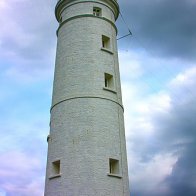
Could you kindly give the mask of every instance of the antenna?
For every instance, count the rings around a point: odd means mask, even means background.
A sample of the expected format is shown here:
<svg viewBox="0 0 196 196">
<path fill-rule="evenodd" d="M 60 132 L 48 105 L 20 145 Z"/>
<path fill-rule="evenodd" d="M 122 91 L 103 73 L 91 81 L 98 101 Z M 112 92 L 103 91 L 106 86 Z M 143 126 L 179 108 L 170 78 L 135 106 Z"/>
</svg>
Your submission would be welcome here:
<svg viewBox="0 0 196 196">
<path fill-rule="evenodd" d="M 118 40 L 125 38 L 125 37 L 133 35 L 126 22 L 124 18 L 121 13 L 122 12 L 119 12 L 121 17 L 127 28 L 129 33 L 117 39 Z"/>
</svg>

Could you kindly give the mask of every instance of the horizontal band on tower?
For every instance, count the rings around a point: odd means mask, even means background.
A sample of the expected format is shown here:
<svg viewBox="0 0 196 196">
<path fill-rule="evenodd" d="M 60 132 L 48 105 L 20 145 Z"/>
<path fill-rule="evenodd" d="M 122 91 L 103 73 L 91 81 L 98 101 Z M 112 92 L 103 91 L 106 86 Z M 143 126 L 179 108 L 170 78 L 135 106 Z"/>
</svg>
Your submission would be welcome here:
<svg viewBox="0 0 196 196">
<path fill-rule="evenodd" d="M 95 16 L 92 14 L 81 14 L 83 15 L 79 15 L 72 17 L 71 17 L 61 23 L 60 24 L 58 28 L 56 34 L 57 32 L 57 37 L 58 35 L 59 29 L 66 23 L 70 21 L 78 18 L 89 17 L 101 19 L 106 21 L 110 23 L 114 28 L 116 32 L 116 36 L 118 32 L 116 25 L 110 20 L 104 17 L 101 17 Z"/>
<path fill-rule="evenodd" d="M 88 98 L 93 99 L 91 98 L 96 99 L 101 99 L 110 101 L 115 103 L 121 107 L 124 113 L 124 108 L 122 104 L 121 104 L 116 101 L 103 97 L 89 96 L 83 96 L 81 97 L 73 97 L 62 100 L 57 103 L 56 103 L 53 105 L 52 106 L 50 110 L 50 113 L 54 107 L 63 102 L 70 100 L 77 99 L 79 99 L 86 98 L 84 99 Z"/>
</svg>

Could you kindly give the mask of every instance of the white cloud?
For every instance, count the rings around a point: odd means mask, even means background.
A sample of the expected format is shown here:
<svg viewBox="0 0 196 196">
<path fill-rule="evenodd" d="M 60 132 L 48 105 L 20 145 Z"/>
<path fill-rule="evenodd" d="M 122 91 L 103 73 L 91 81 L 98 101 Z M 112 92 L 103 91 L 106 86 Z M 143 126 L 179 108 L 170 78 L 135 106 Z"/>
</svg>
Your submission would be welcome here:
<svg viewBox="0 0 196 196">
<path fill-rule="evenodd" d="M 178 74 L 170 83 L 169 85 L 174 88 L 176 88 L 181 87 L 179 88 L 185 87 L 190 88 L 191 85 L 191 88 L 194 83 L 195 83 L 196 77 L 196 66 L 192 66 L 194 67 L 191 67 L 187 69 L 183 72 Z"/>
<path fill-rule="evenodd" d="M 158 186 L 160 190 L 161 188 L 165 189 L 163 188 L 165 187 L 160 187 L 161 182 L 163 182 L 167 176 L 171 174 L 172 170 L 178 159 L 177 157 L 172 155 L 173 154 L 158 154 L 153 157 L 149 162 L 141 162 L 139 157 L 135 156 L 134 156 L 129 160 L 130 166 L 130 168 L 134 168 L 131 172 L 131 180 L 132 186 L 136 187 L 133 189 L 139 190 L 143 192 L 156 191 Z"/>
<path fill-rule="evenodd" d="M 1 0 L 0 3 L 0 10 L 2 10 L 6 8 L 7 4 L 5 3 L 8 1 L 4 0 Z"/>
<path fill-rule="evenodd" d="M 185 131 L 180 132 L 179 127 L 182 122 L 178 122 L 178 117 L 181 121 L 181 114 L 175 112 L 179 103 L 182 105 L 183 101 L 188 104 L 191 100 L 195 99 L 196 69 L 195 67 L 190 65 L 184 70 L 179 73 L 165 84 L 165 88 L 160 89 L 152 94 L 152 93 L 149 94 L 146 88 L 146 83 L 142 83 L 142 75 L 138 76 L 141 80 L 140 84 L 134 81 L 130 82 L 123 82 L 122 85 L 123 100 L 125 109 L 125 127 L 127 139 L 128 160 L 129 164 L 130 181 L 133 192 L 145 193 L 150 196 L 152 192 L 155 196 L 160 194 L 166 195 L 169 188 L 167 184 L 164 183 L 167 177 L 171 175 L 173 168 L 184 151 L 184 145 L 193 141 L 188 136 L 184 137 Z M 184 109 L 189 105 L 184 104 Z M 187 123 L 184 122 L 185 128 Z M 185 119 L 186 122 L 189 119 Z M 174 125 L 174 130 L 172 129 Z"/>
<path fill-rule="evenodd" d="M 7 68 L 4 72 L 4 77 L 5 77 L 11 81 L 19 83 L 25 85 L 29 85 L 32 83 L 37 83 L 41 81 L 48 81 L 48 83 L 52 81 L 54 65 L 51 64 L 51 66 L 45 67 L 46 66 L 39 67 L 35 66 L 34 68 L 34 65 L 30 64 L 31 65 L 27 65 L 26 67 L 22 65 L 7 67 Z M 38 63 L 41 64 L 41 62 Z M 43 60 L 42 63 L 44 62 Z M 45 63 L 47 63 L 46 61 Z M 33 67 L 30 67 L 31 66 Z"/>
<path fill-rule="evenodd" d="M 53 10 L 53 5 L 55 2 L 51 0 L 46 2 L 37 0 L 33 1 L 25 0 L 12 0 L 8 1 L 1 1 L 3 6 L 1 7 L 0 18 L 1 29 L 0 34 L 0 52 L 1 64 L 0 64 L 2 72 L 5 73 L 5 77 L 10 80 L 20 81 L 24 83 L 27 82 L 32 82 L 50 78 L 52 77 L 53 70 L 55 57 L 55 45 L 56 39 L 55 32 L 57 24 L 55 22 L 55 18 Z"/>
<path fill-rule="evenodd" d="M 10 151 L 3 154 L 1 154 L 0 159 L 1 166 L 0 171 L 0 177 L 1 175 L 0 184 L 2 190 L 10 195 L 33 196 L 42 195 L 43 193 L 43 182 L 44 180 L 43 171 L 42 165 L 37 157 L 34 157 L 30 154 L 26 154 L 21 152 L 15 151 Z"/>
<path fill-rule="evenodd" d="M 134 79 L 139 77 L 143 74 L 143 70 L 140 64 L 140 62 L 139 55 L 137 53 L 131 52 L 120 50 L 119 53 L 120 70 L 122 77 L 123 75 L 123 80 L 129 80 Z"/>
<path fill-rule="evenodd" d="M 6 192 L 2 189 L 0 187 L 0 196 L 6 196 Z"/>
</svg>

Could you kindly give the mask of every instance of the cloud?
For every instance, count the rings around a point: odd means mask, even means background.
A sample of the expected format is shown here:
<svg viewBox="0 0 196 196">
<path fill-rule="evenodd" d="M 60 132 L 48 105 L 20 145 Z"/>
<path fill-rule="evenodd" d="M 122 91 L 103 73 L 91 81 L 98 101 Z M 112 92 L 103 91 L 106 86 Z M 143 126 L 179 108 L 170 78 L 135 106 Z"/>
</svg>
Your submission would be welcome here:
<svg viewBox="0 0 196 196">
<path fill-rule="evenodd" d="M 0 22 L 3 24 L 2 29 L 0 34 L 1 46 L 1 53 L 5 55 L 10 55 L 10 57 L 21 58 L 26 59 L 33 60 L 45 57 L 48 53 L 48 51 L 54 43 L 55 41 L 55 37 L 51 35 L 55 34 L 55 26 L 57 26 L 53 14 L 53 5 L 52 1 L 48 1 L 48 3 L 41 2 L 36 0 L 32 2 L 22 0 L 24 1 L 7 1 L 4 9 L 2 10 Z M 10 22 L 8 23 L 4 23 L 4 18 Z M 17 12 L 17 10 L 21 10 L 24 12 Z M 47 29 L 47 35 L 45 30 Z M 52 36 L 54 39 L 51 39 Z"/>
<path fill-rule="evenodd" d="M 196 192 L 196 159 L 194 155 L 195 154 L 196 146 L 195 148 L 196 144 L 195 138 L 194 141 L 190 142 L 186 145 L 184 150 L 179 159 L 175 165 L 172 171 L 171 175 L 170 175 L 165 179 L 165 183 L 169 188 L 170 190 L 168 195 L 175 195 L 184 196 L 182 195 L 194 196 Z"/>
<path fill-rule="evenodd" d="M 21 0 L 13 0 L 11 1 L 3 1 L 0 14 L 0 23 L 2 27 L 0 34 L 0 48 L 1 68 L 7 78 L 14 79 L 15 81 L 28 82 L 38 81 L 42 79 L 48 79 L 52 74 L 52 70 L 54 66 L 55 52 L 55 44 L 56 40 L 55 35 L 55 31 L 57 27 L 57 23 L 54 16 L 53 9 L 55 2 L 51 0 L 46 2 L 37 0 L 33 1 Z M 5 22 L 5 18 L 8 22 Z"/>
<path fill-rule="evenodd" d="M 1 176 L 0 180 L 0 184 L 2 191 L 6 193 L 6 196 L 14 196 L 18 195 L 23 196 L 32 196 L 43 195 L 43 177 L 44 179 L 43 168 L 40 166 L 42 165 L 38 159 L 30 154 L 26 154 L 21 152 L 14 151 L 10 151 L 3 154 L 1 154 L 0 159 L 1 164 L 0 175 Z"/>
<path fill-rule="evenodd" d="M 180 149 L 179 158 L 175 165 L 171 174 L 168 178 L 165 179 L 165 183 L 169 186 L 170 190 L 169 195 L 185 195 L 191 196 L 196 194 L 196 184 L 195 186 L 196 178 L 196 159 L 194 155 L 196 148 L 196 124 L 195 120 L 196 112 L 196 98 L 195 100 L 196 94 L 195 88 L 196 82 L 196 70 L 194 66 L 184 72 L 177 75 L 175 79 L 171 82 L 171 86 L 177 90 L 178 96 L 179 96 L 181 92 L 181 96 L 178 100 L 172 91 L 171 96 L 175 97 L 174 98 L 174 103 L 173 116 L 175 116 L 174 120 L 175 123 L 170 124 L 173 131 L 169 134 L 172 139 L 172 147 Z"/>
<path fill-rule="evenodd" d="M 138 60 L 138 54 L 137 54 L 133 52 L 123 51 L 119 51 L 119 58 L 120 64 L 122 67 L 121 71 L 121 75 L 123 75 L 123 80 L 131 80 L 135 79 L 139 77 L 143 74 L 143 70 Z"/>
<path fill-rule="evenodd" d="M 132 194 L 143 196 L 153 196 L 158 195 L 163 196 L 186 195 L 191 196 L 196 194 L 196 188 L 195 184 L 196 180 L 196 166 L 195 152 L 196 140 L 196 125 L 195 121 L 196 111 L 196 93 L 195 89 L 196 81 L 196 76 L 195 67 L 191 67 L 175 76 L 174 80 L 170 81 L 164 91 L 156 93 L 155 94 L 144 98 L 138 102 L 130 102 L 128 111 L 133 112 L 125 114 L 129 115 L 130 121 L 129 129 L 132 131 L 128 136 L 129 168 L 131 168 L 130 172 L 130 176 L 132 184 Z"/>
<path fill-rule="evenodd" d="M 184 58 L 190 61 L 195 60 L 196 54 L 196 47 L 195 49 L 196 41 L 196 28 L 195 23 L 196 13 L 195 11 L 196 7 L 196 3 L 191 0 L 174 0 L 172 1 L 168 0 L 164 0 L 156 1 L 152 0 L 128 1 L 123 0 L 119 2 L 122 9 L 121 10 L 128 24 L 132 31 L 133 35 L 129 42 L 129 46 L 127 43 L 127 38 L 123 45 L 133 49 L 144 48 L 150 55 L 157 56 L 161 56 L 165 58 L 177 58 L 182 59 Z M 119 24 L 119 33 L 125 33 L 125 26 L 122 21 L 117 24 Z"/>
<path fill-rule="evenodd" d="M 51 96 L 51 89 L 55 55 L 55 41 L 56 43 L 55 31 L 57 26 L 54 15 L 54 5 L 57 1 L 45 1 L 13 0 L 0 2 L 0 22 L 1 26 L 0 37 L 0 55 L 1 61 L 0 65 L 1 69 L 0 77 L 1 89 L 0 101 L 1 111 L 1 130 L 0 135 L 1 139 L 0 158 L 1 167 L 0 168 L 0 195 L 3 196 L 34 196 L 43 195 L 44 180 L 46 159 L 46 152 L 47 146 L 46 137 L 48 133 L 50 99 L 47 98 Z"/>
<path fill-rule="evenodd" d="M 131 187 L 134 189 L 130 190 L 135 193 L 137 192 L 137 195 L 149 195 L 153 194 L 160 195 L 160 193 L 165 193 L 167 189 L 163 183 L 162 185 L 162 182 L 167 176 L 171 174 L 173 167 L 177 160 L 177 157 L 172 155 L 172 154 L 167 153 L 169 154 L 162 154 L 156 155 L 147 163 L 139 161 L 139 157 L 134 157 L 134 161 L 131 161 L 135 169 L 130 171 L 132 177 L 131 178 Z"/>
<path fill-rule="evenodd" d="M 41 97 L 37 103 L 33 98 L 27 100 L 22 92 L 23 97 L 19 95 L 20 101 L 16 100 L 18 98 L 14 93 L 15 100 L 10 101 L 10 98 L 5 100 L 5 103 L 10 103 L 8 104 L 1 103 L 2 113 L 0 122 L 1 124 L 1 129 L 0 136 L 1 140 L 0 157 L 0 185 L 2 194 L 6 193 L 6 196 L 14 196 L 18 195 L 23 196 L 32 196 L 43 195 L 44 182 L 47 147 L 46 137 L 48 133 L 49 113 L 49 107 L 47 102 Z M 42 94 L 46 97 L 48 96 Z M 36 99 L 39 97 L 37 95 Z"/>
<path fill-rule="evenodd" d="M 196 73 L 196 66 L 192 66 L 183 73 L 179 73 L 175 78 L 173 78 L 169 85 L 170 90 L 171 89 L 174 88 L 176 89 L 175 93 L 181 93 L 182 95 L 182 92 L 188 91 L 189 94 L 195 93 L 194 89 Z M 186 94 L 187 96 L 187 93 Z"/>
</svg>

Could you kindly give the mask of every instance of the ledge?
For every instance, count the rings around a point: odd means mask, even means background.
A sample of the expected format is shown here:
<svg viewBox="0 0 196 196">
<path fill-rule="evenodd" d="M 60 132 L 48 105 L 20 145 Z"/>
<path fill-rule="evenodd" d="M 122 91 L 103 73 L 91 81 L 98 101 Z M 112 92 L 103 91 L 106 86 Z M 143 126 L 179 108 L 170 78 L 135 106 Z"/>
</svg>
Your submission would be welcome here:
<svg viewBox="0 0 196 196">
<path fill-rule="evenodd" d="M 61 177 L 61 174 L 57 174 L 57 175 L 50 176 L 49 179 L 53 179 L 56 178 Z"/>
<path fill-rule="evenodd" d="M 111 54 L 114 54 L 112 51 L 106 48 L 102 47 L 101 50 L 107 52 Z"/>
<path fill-rule="evenodd" d="M 116 174 L 108 173 L 107 175 L 111 177 L 122 178 L 122 176 L 118 174 Z"/>
<path fill-rule="evenodd" d="M 70 21 L 78 18 L 89 17 L 97 18 L 103 20 L 104 20 L 110 23 L 114 28 L 116 32 L 116 36 L 118 31 L 116 26 L 114 22 L 104 17 L 101 17 L 95 16 L 92 14 L 80 14 L 82 15 L 77 15 L 69 18 L 61 22 L 59 21 L 60 19 L 59 17 L 58 21 L 60 24 L 58 28 L 56 33 L 58 37 L 58 35 L 59 29 L 65 24 Z M 108 51 L 110 51 L 109 49 Z"/>
<path fill-rule="evenodd" d="M 52 105 L 50 109 L 50 112 L 52 112 L 53 108 L 58 105 L 62 103 L 70 100 L 79 99 L 101 99 L 110 101 L 115 103 L 119 105 L 122 109 L 124 112 L 124 108 L 120 100 L 120 102 L 119 102 L 114 99 L 110 98 L 108 98 L 105 96 L 92 96 L 88 95 L 84 96 L 84 95 L 82 96 L 68 97 L 64 99 L 60 100 L 55 101 L 57 102 L 52 103 Z M 114 91 L 110 91 L 116 94 L 118 92 Z M 107 87 L 106 89 L 108 90 Z"/>
<path fill-rule="evenodd" d="M 103 90 L 109 91 L 115 94 L 116 94 L 118 93 L 114 90 L 110 88 L 104 87 L 103 86 Z"/>
</svg>

